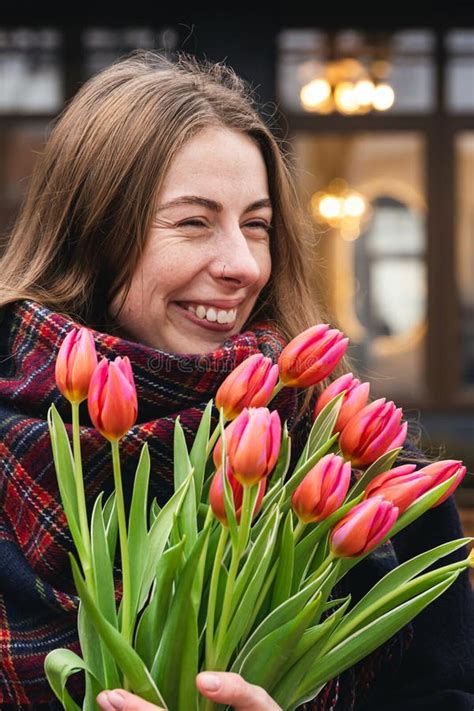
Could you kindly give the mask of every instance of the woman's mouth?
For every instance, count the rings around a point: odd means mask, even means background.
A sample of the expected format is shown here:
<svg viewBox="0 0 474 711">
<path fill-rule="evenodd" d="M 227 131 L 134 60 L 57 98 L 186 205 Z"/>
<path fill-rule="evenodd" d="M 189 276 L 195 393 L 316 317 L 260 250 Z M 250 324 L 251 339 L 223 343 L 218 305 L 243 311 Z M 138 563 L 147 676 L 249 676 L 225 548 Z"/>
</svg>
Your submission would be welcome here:
<svg viewBox="0 0 474 711">
<path fill-rule="evenodd" d="M 191 322 L 207 330 L 226 332 L 230 331 L 235 327 L 237 308 L 224 309 L 197 303 L 185 302 L 172 302 L 183 316 L 187 317 Z"/>
</svg>

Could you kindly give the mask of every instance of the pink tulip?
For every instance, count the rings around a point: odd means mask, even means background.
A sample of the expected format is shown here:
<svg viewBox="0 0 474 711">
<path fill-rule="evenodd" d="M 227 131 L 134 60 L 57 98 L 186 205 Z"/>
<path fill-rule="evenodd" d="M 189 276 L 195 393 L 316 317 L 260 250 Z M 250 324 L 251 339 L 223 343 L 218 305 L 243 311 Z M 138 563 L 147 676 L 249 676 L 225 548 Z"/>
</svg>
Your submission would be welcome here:
<svg viewBox="0 0 474 711">
<path fill-rule="evenodd" d="M 216 393 L 215 402 L 217 409 L 224 408 L 224 415 L 227 420 L 232 420 L 246 407 L 259 407 L 267 405 L 278 378 L 278 365 L 273 365 L 270 358 L 264 357 L 262 352 L 249 357 L 230 373 L 221 385 Z"/>
<path fill-rule="evenodd" d="M 79 403 L 87 398 L 90 381 L 98 360 L 94 341 L 91 331 L 84 327 L 77 329 L 72 329 L 63 340 L 56 359 L 55 370 L 55 377 L 57 386 L 61 393 L 72 403 Z"/>
<path fill-rule="evenodd" d="M 334 556 L 347 558 L 361 556 L 374 549 L 390 531 L 398 516 L 398 508 L 389 501 L 384 500 L 382 496 L 375 496 L 361 502 L 348 512 L 335 526 L 330 536 L 330 548 Z"/>
<path fill-rule="evenodd" d="M 88 408 L 91 419 L 97 430 L 109 441 L 120 440 L 135 422 L 137 417 L 137 395 L 131 365 L 129 359 L 126 355 L 124 358 L 116 357 L 113 363 L 103 358 L 97 366 L 92 376 L 89 389 L 88 402 Z"/>
<path fill-rule="evenodd" d="M 406 438 L 407 430 L 407 423 L 401 423 L 402 409 L 396 407 L 392 401 L 386 402 L 384 397 L 371 403 L 355 414 L 348 422 L 340 434 L 339 445 L 346 459 L 350 459 L 354 467 L 362 467 L 372 463 L 385 453 L 402 445 Z"/>
<path fill-rule="evenodd" d="M 335 424 L 334 431 L 341 432 L 351 417 L 365 407 L 367 403 L 370 389 L 370 384 L 366 382 L 362 383 L 350 373 L 347 373 L 334 380 L 319 396 L 316 403 L 313 414 L 314 419 L 331 400 L 345 390 L 339 414 Z"/>
<path fill-rule="evenodd" d="M 210 504 L 213 512 L 216 517 L 224 526 L 228 526 L 228 523 L 224 500 L 224 493 L 222 473 L 222 467 L 218 467 L 211 483 L 209 495 Z M 243 487 L 234 476 L 227 459 L 227 464 L 226 471 L 228 480 L 230 484 L 233 498 L 237 522 L 240 524 L 241 510 L 243 499 Z M 253 515 L 255 517 L 260 510 L 265 492 L 267 479 L 265 478 L 260 481 L 259 489 Z"/>
<path fill-rule="evenodd" d="M 365 491 L 365 498 L 381 495 L 385 500 L 392 502 L 399 510 L 400 514 L 404 512 L 412 503 L 428 490 L 431 486 L 429 477 L 423 474 L 421 470 L 416 471 L 416 464 L 408 464 L 399 466 L 378 475 L 369 483 Z"/>
<path fill-rule="evenodd" d="M 332 372 L 343 356 L 348 347 L 348 341 L 338 329 L 330 329 L 328 324 L 320 324 L 309 328 L 291 340 L 281 353 L 278 362 L 281 381 L 287 386 L 300 387 L 309 387 L 323 380 Z"/>
<path fill-rule="evenodd" d="M 238 416 L 225 430 L 227 453 L 232 470 L 236 479 L 244 486 L 250 486 L 265 477 L 273 470 L 279 455 L 281 440 L 281 421 L 277 411 L 270 412 L 265 406 L 258 408 L 245 408 Z M 221 444 L 219 440 L 214 450 L 213 456 L 216 466 L 221 465 Z"/>
<path fill-rule="evenodd" d="M 430 480 L 430 484 L 428 488 L 432 488 L 447 480 L 456 474 L 456 478 L 445 493 L 442 496 L 431 508 L 435 508 L 445 501 L 454 491 L 462 481 L 465 475 L 467 470 L 460 460 L 441 460 L 443 461 L 434 462 L 420 469 L 418 473 L 428 476 Z"/>
<path fill-rule="evenodd" d="M 350 485 L 351 471 L 350 462 L 346 462 L 340 457 L 334 454 L 328 454 L 321 459 L 305 476 L 292 495 L 292 508 L 300 520 L 305 523 L 320 521 L 325 519 L 333 513 L 342 505 Z"/>
</svg>

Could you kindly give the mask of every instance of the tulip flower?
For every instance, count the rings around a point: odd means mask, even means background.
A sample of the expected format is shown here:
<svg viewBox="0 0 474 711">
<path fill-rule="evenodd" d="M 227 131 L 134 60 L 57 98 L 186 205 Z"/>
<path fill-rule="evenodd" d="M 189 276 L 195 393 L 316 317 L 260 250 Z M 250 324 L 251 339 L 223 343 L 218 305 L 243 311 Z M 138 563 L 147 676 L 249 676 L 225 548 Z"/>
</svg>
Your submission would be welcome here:
<svg viewBox="0 0 474 711">
<path fill-rule="evenodd" d="M 225 429 L 226 445 L 226 451 L 235 478 L 244 486 L 250 486 L 265 477 L 273 470 L 279 455 L 281 440 L 281 421 L 277 411 L 270 412 L 265 406 L 258 408 L 245 408 L 231 424 Z M 213 453 L 214 462 L 218 467 L 221 462 L 221 444 L 218 440 Z"/>
<path fill-rule="evenodd" d="M 218 389 L 215 399 L 216 408 L 224 410 L 224 415 L 227 420 L 232 420 L 246 407 L 259 407 L 267 405 L 278 378 L 278 365 L 273 365 L 270 358 L 264 357 L 262 352 L 249 357 L 230 373 Z"/>
<path fill-rule="evenodd" d="M 124 358 L 116 357 L 113 363 L 103 358 L 97 366 L 91 378 L 88 397 L 88 408 L 91 419 L 97 430 L 109 441 L 119 441 L 135 422 L 137 417 L 137 395 L 132 371 L 129 359 L 126 355 Z"/>
<path fill-rule="evenodd" d="M 338 417 L 335 424 L 334 431 L 341 432 L 351 417 L 365 407 L 369 396 L 370 384 L 366 382 L 362 383 L 350 373 L 346 373 L 335 380 L 319 395 L 313 413 L 314 420 L 317 416 L 329 402 L 343 391 L 346 391 L 344 395 Z"/>
<path fill-rule="evenodd" d="M 326 518 L 337 510 L 342 504 L 349 488 L 351 476 L 351 469 L 350 462 L 345 462 L 341 457 L 331 453 L 321 458 L 314 467 L 310 469 L 293 493 L 292 498 L 292 508 L 300 520 L 305 523 L 320 521 Z"/>
<path fill-rule="evenodd" d="M 93 336 L 89 329 L 82 327 L 70 331 L 62 342 L 56 359 L 55 370 L 55 377 L 57 386 L 61 393 L 72 403 L 78 404 L 87 398 L 90 381 L 98 361 Z"/>
<path fill-rule="evenodd" d="M 365 498 L 381 495 L 385 500 L 391 501 L 399 510 L 400 514 L 404 512 L 410 505 L 430 488 L 431 488 L 430 477 L 423 474 L 421 470 L 416 471 L 416 464 L 408 464 L 399 466 L 378 475 L 369 483 L 365 491 Z"/>
<path fill-rule="evenodd" d="M 362 467 L 372 463 L 385 453 L 402 445 L 406 438 L 407 428 L 407 423 L 401 423 L 402 409 L 396 407 L 392 401 L 386 402 L 384 397 L 371 403 L 355 414 L 348 422 L 342 431 L 339 438 L 339 446 L 346 459 L 350 459 L 354 467 Z"/>
<path fill-rule="evenodd" d="M 384 500 L 382 496 L 374 496 L 359 503 L 344 516 L 335 526 L 330 536 L 330 549 L 333 556 L 346 558 L 362 556 L 375 548 L 390 531 L 398 516 L 398 508 L 389 501 Z"/>
<path fill-rule="evenodd" d="M 216 471 L 211 484 L 209 495 L 209 499 L 212 510 L 217 519 L 226 527 L 228 523 L 224 500 L 224 487 L 222 475 L 222 467 L 219 467 Z M 237 480 L 233 474 L 227 458 L 227 464 L 226 471 L 228 480 L 231 487 L 237 522 L 240 523 L 241 511 L 243 499 L 243 487 Z M 266 477 L 260 481 L 258 493 L 253 515 L 255 518 L 261 507 L 266 488 Z"/>
<path fill-rule="evenodd" d="M 338 329 L 330 329 L 328 324 L 320 324 L 309 328 L 291 340 L 281 353 L 278 362 L 281 382 L 286 386 L 299 387 L 308 387 L 314 385 L 324 379 L 332 372 L 343 356 L 348 347 L 348 341 Z"/>
<path fill-rule="evenodd" d="M 428 476 L 430 480 L 430 484 L 428 488 L 432 488 L 447 480 L 456 474 L 456 478 L 445 493 L 442 496 L 431 508 L 437 507 L 447 499 L 451 495 L 461 482 L 465 475 L 467 470 L 460 460 L 441 460 L 443 461 L 434 462 L 420 469 L 418 473 Z"/>
</svg>

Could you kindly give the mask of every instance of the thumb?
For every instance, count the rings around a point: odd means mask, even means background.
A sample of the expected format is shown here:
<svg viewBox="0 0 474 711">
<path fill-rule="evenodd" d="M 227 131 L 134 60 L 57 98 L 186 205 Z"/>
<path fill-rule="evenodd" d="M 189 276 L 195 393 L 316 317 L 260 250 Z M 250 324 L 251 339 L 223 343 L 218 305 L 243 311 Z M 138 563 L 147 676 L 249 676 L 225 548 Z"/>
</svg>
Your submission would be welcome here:
<svg viewBox="0 0 474 711">
<path fill-rule="evenodd" d="M 218 703 L 230 705 L 237 711 L 282 711 L 263 688 L 247 682 L 238 674 L 230 672 L 204 672 L 196 675 L 196 683 L 200 693 Z"/>
<path fill-rule="evenodd" d="M 165 711 L 161 708 L 129 692 L 122 689 L 115 689 L 100 692 L 96 698 L 99 708 L 103 711 Z"/>
</svg>

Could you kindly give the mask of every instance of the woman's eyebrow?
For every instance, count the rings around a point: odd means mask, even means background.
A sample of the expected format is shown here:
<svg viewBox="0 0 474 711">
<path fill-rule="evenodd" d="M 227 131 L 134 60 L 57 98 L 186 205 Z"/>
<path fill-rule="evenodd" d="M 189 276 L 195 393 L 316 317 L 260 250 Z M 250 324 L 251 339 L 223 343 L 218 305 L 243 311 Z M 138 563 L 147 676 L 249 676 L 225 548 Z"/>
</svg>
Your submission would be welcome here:
<svg viewBox="0 0 474 711">
<path fill-rule="evenodd" d="M 196 196 L 181 196 L 157 207 L 157 213 L 168 208 L 182 205 L 197 204 L 217 212 L 221 212 L 224 209 L 222 204 L 213 200 Z M 273 207 L 270 198 L 263 198 L 252 203 L 245 208 L 244 212 L 250 212 L 250 211 L 265 207 Z"/>
</svg>

